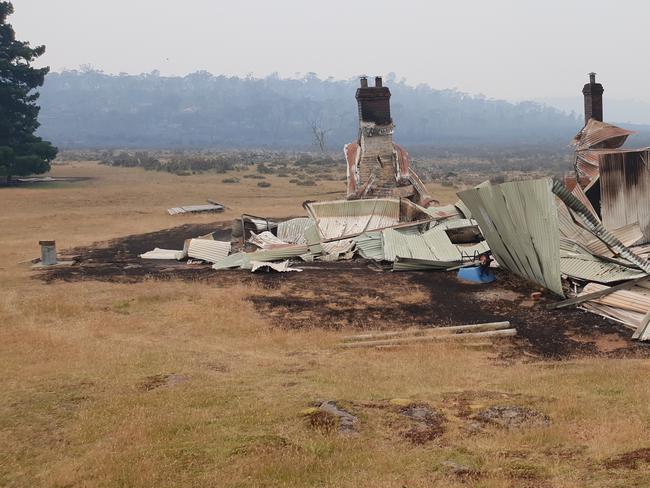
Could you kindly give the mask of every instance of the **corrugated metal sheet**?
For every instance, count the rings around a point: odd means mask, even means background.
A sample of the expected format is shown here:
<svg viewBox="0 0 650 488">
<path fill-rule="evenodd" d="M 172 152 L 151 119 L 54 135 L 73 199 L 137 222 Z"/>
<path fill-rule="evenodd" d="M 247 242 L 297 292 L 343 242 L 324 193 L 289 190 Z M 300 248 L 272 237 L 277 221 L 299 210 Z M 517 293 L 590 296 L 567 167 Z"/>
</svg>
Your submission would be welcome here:
<svg viewBox="0 0 650 488">
<path fill-rule="evenodd" d="M 290 262 L 287 260 L 280 262 L 270 262 L 250 261 L 251 267 L 251 272 L 255 272 L 262 268 L 265 268 L 269 270 L 273 270 L 277 272 L 299 272 L 304 271 L 299 268 L 289 267 Z"/>
<path fill-rule="evenodd" d="M 635 133 L 634 132 L 609 124 L 591 118 L 579 133 L 573 138 L 572 143 L 576 148 L 576 158 L 575 165 L 578 173 L 587 177 L 592 181 L 597 178 L 600 172 L 600 161 L 604 151 L 619 148 L 624 144 L 628 136 Z"/>
<path fill-rule="evenodd" d="M 155 249 L 139 255 L 140 258 L 145 259 L 175 260 L 179 260 L 184 258 L 186 256 L 182 250 L 172 250 L 157 248 Z"/>
<path fill-rule="evenodd" d="M 289 246 L 291 244 L 280 239 L 269 231 L 264 231 L 259 234 L 255 234 L 254 232 L 251 232 L 251 236 L 247 241 L 251 243 L 262 249 L 271 249 L 281 247 Z"/>
<path fill-rule="evenodd" d="M 314 224 L 314 222 L 311 218 L 305 217 L 301 217 L 281 222 L 278 224 L 277 233 L 277 237 L 283 241 L 295 244 L 307 244 L 304 235 L 305 229 L 309 226 Z"/>
<path fill-rule="evenodd" d="M 616 291 L 604 296 L 589 301 L 598 303 L 616 308 L 644 314 L 650 311 L 650 297 L 644 294 L 634 291 L 635 286 L 633 289 Z M 580 295 L 587 294 L 603 290 L 609 287 L 595 283 L 589 283 L 584 288 Z"/>
<path fill-rule="evenodd" d="M 187 253 L 188 257 L 198 259 L 212 263 L 216 263 L 228 256 L 231 248 L 231 243 L 229 242 L 204 239 L 190 239 Z"/>
<path fill-rule="evenodd" d="M 363 258 L 378 261 L 384 260 L 384 254 L 382 237 L 380 232 L 375 232 L 369 233 L 354 238 L 358 252 Z"/>
<path fill-rule="evenodd" d="M 430 270 L 445 270 L 457 264 L 455 263 L 426 260 L 407 258 L 399 258 L 399 256 L 393 264 L 393 271 L 407 271 Z"/>
<path fill-rule="evenodd" d="M 382 232 L 384 255 L 384 259 L 388 261 L 396 261 L 398 257 L 438 263 L 444 263 L 444 267 L 448 267 L 456 263 L 471 259 L 489 249 L 485 241 L 472 245 L 456 245 L 452 243 L 444 229 L 437 227 L 422 234 L 416 235 L 405 235 L 391 229 L 386 230 Z"/>
<path fill-rule="evenodd" d="M 178 207 L 173 207 L 168 209 L 167 211 L 169 215 L 173 215 L 187 213 L 217 212 L 223 211 L 225 207 L 222 205 L 206 204 L 204 205 L 193 205 Z"/>
<path fill-rule="evenodd" d="M 267 250 L 259 250 L 255 252 L 248 253 L 240 252 L 226 257 L 213 265 L 213 269 L 219 270 L 220 269 L 234 268 L 251 269 L 251 261 L 257 261 L 264 262 L 285 260 L 292 257 L 298 257 L 308 252 L 308 247 L 305 245 L 293 245 L 284 248 Z"/>
<path fill-rule="evenodd" d="M 318 231 L 316 224 L 313 223 L 304 230 L 304 235 L 309 252 L 315 255 L 321 254 L 323 252 L 323 248 L 321 242 L 321 238 Z"/>
<path fill-rule="evenodd" d="M 560 268 L 562 273 L 570 277 L 592 282 L 605 283 L 610 283 L 638 278 L 647 275 L 644 272 L 617 264 L 601 260 L 588 256 L 573 257 L 563 256 L 560 259 Z"/>
<path fill-rule="evenodd" d="M 639 326 L 644 316 L 644 314 L 607 306 L 599 303 L 585 302 L 579 308 L 610 319 L 620 323 L 635 331 Z M 642 340 L 648 340 L 646 338 Z"/>
<path fill-rule="evenodd" d="M 334 260 L 338 259 L 340 256 L 345 255 L 351 252 L 353 247 L 355 243 L 353 239 L 346 239 L 322 244 L 323 253 L 330 256 Z"/>
<path fill-rule="evenodd" d="M 585 150 L 600 147 L 610 149 L 621 147 L 628 136 L 636 132 L 628 130 L 591 118 L 579 133 L 573 138 L 572 143 L 576 148 L 577 151 Z"/>
<path fill-rule="evenodd" d="M 505 183 L 497 185 L 485 184 L 473 189 L 461 192 L 457 194 L 470 210 L 499 265 L 521 276 L 539 284 L 560 295 L 564 295 L 562 287 L 560 270 L 559 225 L 556 207 L 551 189 L 553 183 L 548 177 L 537 180 Z"/>
<path fill-rule="evenodd" d="M 560 181 L 554 180 L 552 184 L 552 190 L 566 205 L 569 210 L 573 213 L 574 217 L 578 218 L 583 226 L 605 243 L 614 252 L 634 265 L 650 274 L 650 262 L 636 255 L 609 231 L 605 229 L 598 219 L 571 193 L 564 186 Z"/>
<path fill-rule="evenodd" d="M 611 233 L 627 247 L 633 246 L 645 241 L 645 239 L 637 222 L 611 231 Z M 598 239 L 592 238 L 587 242 L 586 247 L 595 255 L 611 257 L 614 256 L 605 243 Z M 636 253 L 632 248 L 631 250 Z"/>
<path fill-rule="evenodd" d="M 384 199 L 370 199 L 346 201 L 342 200 L 327 202 L 306 202 L 305 207 L 310 213 L 316 223 L 319 234 L 324 239 L 330 239 L 352 234 L 370 231 L 400 223 L 400 199 L 382 198 Z"/>
<path fill-rule="evenodd" d="M 463 216 L 459 209 L 454 205 L 448 205 L 444 206 L 431 206 L 427 208 L 423 208 L 424 212 L 430 215 L 437 220 L 441 220 L 462 218 Z"/>
<path fill-rule="evenodd" d="M 601 198 L 601 209 L 603 224 L 607 229 L 615 229 L 628 224 L 638 223 L 645 238 L 650 240 L 650 149 L 635 151 L 627 151 L 615 153 L 608 153 L 602 156 L 600 166 Z"/>
<path fill-rule="evenodd" d="M 213 264 L 212 268 L 216 270 L 226 269 L 233 268 L 244 268 L 250 265 L 250 260 L 249 256 L 253 253 L 238 252 L 230 255 L 218 262 Z"/>
<path fill-rule="evenodd" d="M 455 205 L 455 206 L 461 213 L 463 217 L 467 219 L 471 219 L 472 215 L 470 210 L 465 203 L 461 201 L 463 200 L 458 200 Z"/>
</svg>

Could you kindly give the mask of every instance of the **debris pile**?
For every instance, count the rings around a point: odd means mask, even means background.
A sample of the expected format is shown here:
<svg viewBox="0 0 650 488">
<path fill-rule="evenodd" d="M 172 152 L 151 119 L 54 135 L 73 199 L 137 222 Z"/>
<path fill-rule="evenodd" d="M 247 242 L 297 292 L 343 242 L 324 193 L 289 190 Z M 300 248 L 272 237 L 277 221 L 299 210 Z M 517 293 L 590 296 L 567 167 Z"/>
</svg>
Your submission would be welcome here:
<svg viewBox="0 0 650 488">
<path fill-rule="evenodd" d="M 215 270 L 231 269 L 268 270 L 283 272 L 301 270 L 290 266 L 291 262 L 305 262 L 350 260 L 356 256 L 372 261 L 386 263 L 387 268 L 396 271 L 426 269 L 445 269 L 474 264 L 480 255 L 490 251 L 476 222 L 463 214 L 463 206 L 453 206 L 424 208 L 404 198 L 374 198 L 374 199 L 309 202 L 303 204 L 308 216 L 282 221 L 275 221 L 245 214 L 233 223 L 232 242 L 215 240 L 211 234 L 186 240 L 183 250 L 155 249 L 139 256 L 145 259 L 196 259 L 212 264 Z"/>
<path fill-rule="evenodd" d="M 348 199 L 335 201 L 304 202 L 306 216 L 283 221 L 244 214 L 232 224 L 232 242 L 218 241 L 210 234 L 186 241 L 182 250 L 155 249 L 140 256 L 147 259 L 195 259 L 212 264 L 213 270 L 238 269 L 284 272 L 303 270 L 293 264 L 361 259 L 374 262 L 379 270 L 403 271 L 424 270 L 453 270 L 478 264 L 500 266 L 568 300 L 549 305 L 549 309 L 575 305 L 633 328 L 635 339 L 650 341 L 650 149 L 630 150 L 619 149 L 631 132 L 602 122 L 602 87 L 592 73 L 585 89 L 586 125 L 574 139 L 576 175 L 563 181 L 549 178 L 493 184 L 486 182 L 458 193 L 459 200 L 455 205 L 429 206 L 433 201 L 408 166 L 407 153 L 393 143 L 388 90 L 378 77 L 375 88 L 369 88 L 365 79 L 357 93 L 360 117 L 359 143 L 345 147 L 348 158 Z M 436 334 L 412 337 L 402 332 L 399 336 L 374 337 L 364 345 L 379 346 L 444 339 Z M 513 330 L 500 327 L 488 332 L 474 332 L 474 337 L 510 335 Z M 360 342 L 352 341 L 343 347 L 365 347 Z"/>
</svg>

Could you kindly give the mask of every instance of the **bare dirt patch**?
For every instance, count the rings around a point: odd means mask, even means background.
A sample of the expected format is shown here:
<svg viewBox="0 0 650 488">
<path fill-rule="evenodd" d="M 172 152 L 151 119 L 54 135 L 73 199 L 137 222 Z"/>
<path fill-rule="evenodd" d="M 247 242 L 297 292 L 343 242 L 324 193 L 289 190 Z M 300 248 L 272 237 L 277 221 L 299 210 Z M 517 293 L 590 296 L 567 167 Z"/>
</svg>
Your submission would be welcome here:
<svg viewBox="0 0 650 488">
<path fill-rule="evenodd" d="M 173 386 L 186 381 L 189 380 L 189 377 L 177 374 L 158 374 L 147 377 L 141 382 L 138 384 L 138 388 L 142 391 L 150 391 L 162 387 Z"/>
<path fill-rule="evenodd" d="M 508 429 L 512 429 L 526 427 L 546 427 L 550 425 L 550 419 L 544 414 L 530 408 L 516 405 L 496 405 L 483 410 L 477 413 L 473 418 L 482 423 Z"/>
<path fill-rule="evenodd" d="M 425 404 L 415 404 L 400 409 L 400 415 L 409 419 L 412 425 L 408 428 L 400 433 L 401 436 L 414 444 L 419 445 L 425 444 L 438 438 L 444 433 L 444 425 L 445 419 L 443 415 L 435 411 Z"/>
<path fill-rule="evenodd" d="M 460 282 L 453 273 L 437 272 L 377 272 L 368 261 L 361 259 L 331 263 L 300 263 L 304 273 L 251 273 L 245 270 L 213 271 L 209 265 L 189 265 L 183 262 L 144 260 L 137 256 L 155 247 L 180 249 L 187 238 L 216 231 L 216 239 L 230 240 L 231 221 L 212 224 L 185 225 L 151 233 L 134 235 L 69 251 L 76 261 L 74 266 L 40 271 L 36 276 L 48 282 L 91 280 L 118 282 L 137 282 L 148 279 L 200 281 L 223 287 L 239 284 L 251 285 L 250 301 L 278 327 L 297 329 L 314 327 L 338 330 L 346 328 L 365 329 L 396 329 L 408 327 L 432 327 L 507 320 L 517 329 L 518 337 L 501 343 L 509 345 L 500 349 L 501 360 L 518 360 L 563 359 L 590 356 L 621 357 L 650 357 L 650 348 L 630 340 L 629 330 L 593 314 L 577 309 L 547 310 L 544 305 L 558 299 L 547 293 L 531 305 L 525 306 L 531 293 L 539 291 L 537 287 L 503 270 L 496 270 L 497 283 L 485 285 Z"/>
<path fill-rule="evenodd" d="M 644 465 L 650 467 L 650 448 L 642 448 L 625 453 L 611 459 L 604 463 L 605 467 L 611 469 L 630 469 L 634 470 L 639 469 Z"/>
</svg>

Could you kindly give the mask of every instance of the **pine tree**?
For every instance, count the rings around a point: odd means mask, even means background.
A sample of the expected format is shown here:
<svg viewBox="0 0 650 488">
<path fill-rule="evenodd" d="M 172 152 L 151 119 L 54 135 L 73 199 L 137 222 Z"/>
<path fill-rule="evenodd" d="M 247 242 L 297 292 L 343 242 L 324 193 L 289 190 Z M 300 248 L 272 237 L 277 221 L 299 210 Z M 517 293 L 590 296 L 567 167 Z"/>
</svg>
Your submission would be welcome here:
<svg viewBox="0 0 650 488">
<path fill-rule="evenodd" d="M 39 95 L 35 90 L 42 85 L 49 68 L 34 68 L 30 64 L 45 52 L 45 46 L 30 47 L 29 43 L 16 40 L 13 27 L 7 23 L 7 17 L 14 12 L 12 2 L 0 1 L 0 178 L 43 173 L 50 169 L 50 161 L 56 157 L 58 149 L 34 134 L 39 125 L 37 120 L 40 108 L 36 103 Z"/>
</svg>

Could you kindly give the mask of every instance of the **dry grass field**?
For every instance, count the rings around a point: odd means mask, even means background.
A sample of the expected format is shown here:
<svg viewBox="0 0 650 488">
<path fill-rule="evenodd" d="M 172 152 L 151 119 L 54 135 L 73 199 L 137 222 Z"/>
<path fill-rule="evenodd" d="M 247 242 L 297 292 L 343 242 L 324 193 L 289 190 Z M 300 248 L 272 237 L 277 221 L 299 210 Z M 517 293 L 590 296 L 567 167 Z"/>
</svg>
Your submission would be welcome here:
<svg viewBox="0 0 650 488">
<path fill-rule="evenodd" d="M 645 359 L 589 357 L 560 361 L 528 359 L 500 361 L 499 344 L 481 349 L 436 344 L 384 350 L 341 351 L 333 347 L 347 331 L 327 331 L 315 323 L 310 329 L 287 330 L 256 309 L 249 296 L 265 292 L 234 277 L 228 287 L 200 282 L 148 280 L 133 284 L 90 281 L 44 283 L 26 261 L 38 255 L 38 239 L 56 239 L 59 250 L 185 224 L 229 220 L 243 212 L 271 216 L 303 215 L 301 204 L 305 199 L 333 199 L 342 194 L 343 182 L 331 181 L 303 188 L 269 175 L 270 188 L 258 188 L 255 179 L 242 179 L 240 184 L 222 184 L 223 175 L 208 174 L 183 177 L 137 169 L 112 168 L 87 162 L 55 166 L 52 175 L 93 177 L 87 181 L 0 189 L 0 389 L 0 487 L 148 486 L 273 487 L 323 486 L 332 487 L 639 487 L 650 486 L 650 363 Z M 545 414 L 550 422 L 511 429 L 477 425 L 473 414 L 492 405 L 519 405 Z M 343 435 L 303 414 L 316 400 L 332 399 L 358 417 L 358 435 Z M 401 414 L 410 402 L 427 406 L 438 415 L 440 427 L 429 439 L 413 439 L 411 420 Z M 207 197 L 224 202 L 229 210 L 217 215 L 168 216 L 166 207 L 203 202 Z M 433 192 L 446 202 L 454 201 L 454 189 L 432 186 Z M 447 460 L 469 468 L 454 470 Z"/>
</svg>

